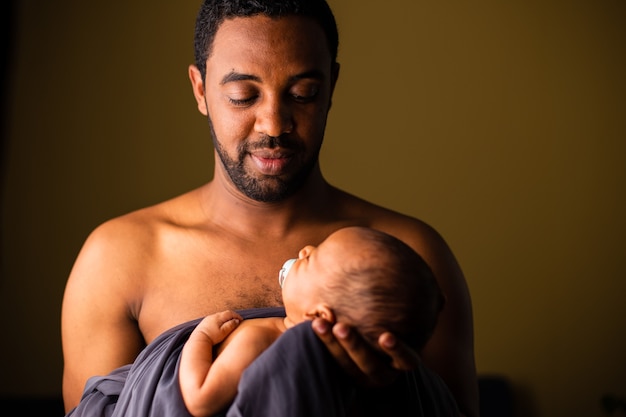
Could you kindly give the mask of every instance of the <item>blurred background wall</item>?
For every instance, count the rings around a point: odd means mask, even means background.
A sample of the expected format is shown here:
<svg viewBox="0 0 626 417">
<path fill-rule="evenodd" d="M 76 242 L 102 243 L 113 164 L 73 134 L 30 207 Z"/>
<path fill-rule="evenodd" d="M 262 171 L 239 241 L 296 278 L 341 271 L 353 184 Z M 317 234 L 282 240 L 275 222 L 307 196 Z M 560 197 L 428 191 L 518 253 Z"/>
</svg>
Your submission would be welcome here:
<svg viewBox="0 0 626 417">
<path fill-rule="evenodd" d="M 435 2 L 407 0 L 330 0 L 339 24 L 341 73 L 322 155 L 322 170 L 331 182 L 362 197 L 427 221 L 441 232 L 455 252 L 465 272 L 473 298 L 478 372 L 484 375 L 505 375 L 514 386 L 517 416 L 603 416 L 600 400 L 605 393 L 626 397 L 626 271 L 626 55 L 625 2 L 618 0 Z M 104 220 L 184 192 L 211 179 L 213 154 L 206 122 L 196 109 L 187 77 L 187 67 L 193 60 L 193 26 L 199 1 L 86 2 L 77 0 L 17 1 L 10 21 L 14 27 L 3 106 L 0 310 L 2 341 L 0 349 L 0 396 L 58 396 L 61 389 L 60 307 L 65 281 L 87 233 Z"/>
</svg>

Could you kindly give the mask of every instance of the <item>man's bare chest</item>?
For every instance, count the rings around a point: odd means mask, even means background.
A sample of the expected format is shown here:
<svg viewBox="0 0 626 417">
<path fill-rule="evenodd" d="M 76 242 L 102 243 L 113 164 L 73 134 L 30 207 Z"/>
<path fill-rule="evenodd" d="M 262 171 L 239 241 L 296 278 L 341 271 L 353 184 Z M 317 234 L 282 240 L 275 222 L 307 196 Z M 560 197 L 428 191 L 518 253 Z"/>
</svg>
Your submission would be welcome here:
<svg viewBox="0 0 626 417">
<path fill-rule="evenodd" d="M 278 273 L 284 261 L 290 257 L 296 257 L 297 253 L 288 252 L 262 256 L 212 256 L 198 257 L 178 266 L 173 265 L 163 266 L 160 271 L 155 271 L 146 281 L 138 319 L 142 333 L 148 342 L 166 330 L 181 323 L 227 309 L 233 310 L 283 305 L 278 280 Z"/>
</svg>

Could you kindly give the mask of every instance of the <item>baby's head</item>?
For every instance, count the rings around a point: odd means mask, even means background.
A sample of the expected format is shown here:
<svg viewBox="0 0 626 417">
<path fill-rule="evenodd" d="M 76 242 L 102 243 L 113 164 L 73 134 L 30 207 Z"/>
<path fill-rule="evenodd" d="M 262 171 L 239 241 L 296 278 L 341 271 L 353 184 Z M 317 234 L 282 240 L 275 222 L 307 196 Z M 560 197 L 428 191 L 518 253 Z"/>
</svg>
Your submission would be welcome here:
<svg viewBox="0 0 626 417">
<path fill-rule="evenodd" d="M 283 298 L 288 318 L 293 324 L 319 315 L 331 321 L 340 321 L 355 327 L 376 347 L 379 335 L 384 331 L 390 331 L 417 350 L 421 349 L 431 335 L 443 304 L 443 298 L 434 276 L 425 261 L 410 247 L 395 237 L 373 229 L 362 227 L 346 227 L 333 233 L 317 247 L 307 246 L 300 251 L 298 259 L 292 263 L 286 262 L 279 279 L 283 288 Z"/>
</svg>

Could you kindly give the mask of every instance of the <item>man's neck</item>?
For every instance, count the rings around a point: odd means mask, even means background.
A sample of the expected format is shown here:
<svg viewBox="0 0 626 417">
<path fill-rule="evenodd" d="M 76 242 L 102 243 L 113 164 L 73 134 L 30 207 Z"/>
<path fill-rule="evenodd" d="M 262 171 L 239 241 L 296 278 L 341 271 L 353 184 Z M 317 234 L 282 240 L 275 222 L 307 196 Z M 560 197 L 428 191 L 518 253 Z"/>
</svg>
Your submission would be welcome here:
<svg viewBox="0 0 626 417">
<path fill-rule="evenodd" d="M 252 230 L 257 234 L 264 233 L 275 238 L 280 238 L 288 234 L 295 228 L 316 223 L 324 218 L 332 201 L 331 196 L 333 188 L 325 180 L 318 169 L 313 171 L 304 185 L 292 196 L 278 202 L 260 202 L 243 195 L 223 173 L 216 170 L 214 179 L 206 185 L 201 195 L 201 204 L 206 216 L 217 226 L 236 232 L 245 234 Z"/>
</svg>

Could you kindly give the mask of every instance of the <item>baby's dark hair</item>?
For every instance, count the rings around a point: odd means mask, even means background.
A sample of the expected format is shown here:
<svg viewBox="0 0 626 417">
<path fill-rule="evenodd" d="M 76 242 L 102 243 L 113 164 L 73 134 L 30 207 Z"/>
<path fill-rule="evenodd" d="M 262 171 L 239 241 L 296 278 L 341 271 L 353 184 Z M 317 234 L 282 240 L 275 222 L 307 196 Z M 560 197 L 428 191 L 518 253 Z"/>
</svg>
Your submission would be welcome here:
<svg viewBox="0 0 626 417">
<path fill-rule="evenodd" d="M 201 6 L 196 19 L 194 42 L 195 63 L 204 81 L 206 73 L 206 60 L 210 56 L 216 32 L 224 20 L 239 17 L 248 17 L 260 15 L 276 18 L 292 15 L 310 18 L 317 22 L 324 31 L 333 63 L 336 62 L 338 47 L 338 31 L 336 21 L 331 9 L 325 0 L 205 0 Z"/>
<path fill-rule="evenodd" d="M 378 338 L 383 331 L 390 331 L 414 349 L 420 351 L 431 336 L 436 325 L 438 316 L 444 304 L 444 297 L 430 268 L 420 255 L 405 243 L 388 234 L 371 229 L 364 229 L 369 236 L 371 249 L 349 256 L 339 273 L 345 279 L 329 280 L 328 290 L 332 295 L 330 302 L 338 320 L 353 325 L 374 347 L 378 346 Z"/>
</svg>

